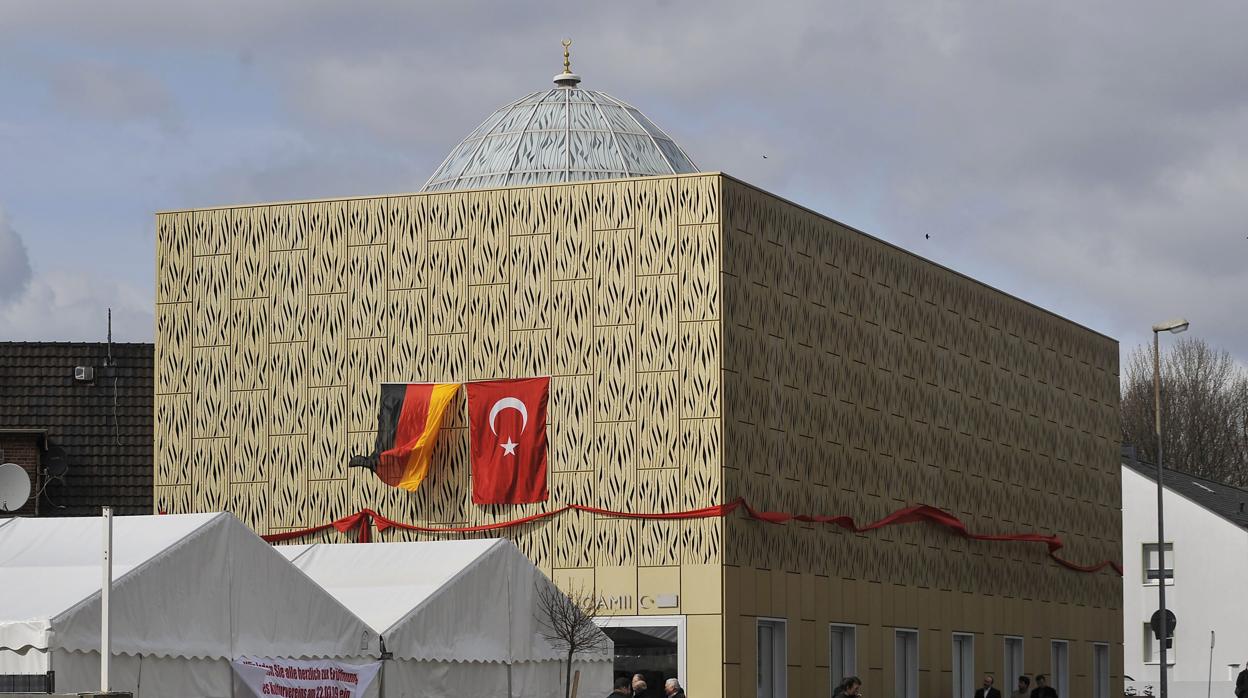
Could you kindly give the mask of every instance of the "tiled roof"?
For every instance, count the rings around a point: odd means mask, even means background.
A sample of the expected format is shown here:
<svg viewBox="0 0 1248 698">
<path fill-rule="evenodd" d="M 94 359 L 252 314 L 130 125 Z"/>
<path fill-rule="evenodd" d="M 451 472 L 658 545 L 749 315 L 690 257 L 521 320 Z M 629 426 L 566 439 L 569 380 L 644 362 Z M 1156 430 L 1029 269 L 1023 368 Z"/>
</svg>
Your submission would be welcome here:
<svg viewBox="0 0 1248 698">
<path fill-rule="evenodd" d="M 152 513 L 153 443 L 153 343 L 116 343 L 112 344 L 113 368 L 105 367 L 110 346 L 100 343 L 34 342 L 0 342 L 0 429 L 46 429 L 49 452 L 43 453 L 44 465 L 59 458 L 69 467 L 64 482 L 51 482 L 40 502 L 40 514 L 67 515 L 98 515 L 100 506 L 111 505 L 117 514 L 148 514 Z M 74 381 L 74 369 L 78 366 L 94 366 L 95 380 L 89 383 Z"/>
<path fill-rule="evenodd" d="M 1248 490 L 1241 489 L 1168 468 L 1164 468 L 1163 477 L 1166 488 L 1178 493 L 1237 525 L 1248 530 Z M 1138 460 L 1130 447 L 1124 447 L 1121 460 L 1125 466 L 1155 482 L 1157 473 L 1155 464 Z"/>
</svg>

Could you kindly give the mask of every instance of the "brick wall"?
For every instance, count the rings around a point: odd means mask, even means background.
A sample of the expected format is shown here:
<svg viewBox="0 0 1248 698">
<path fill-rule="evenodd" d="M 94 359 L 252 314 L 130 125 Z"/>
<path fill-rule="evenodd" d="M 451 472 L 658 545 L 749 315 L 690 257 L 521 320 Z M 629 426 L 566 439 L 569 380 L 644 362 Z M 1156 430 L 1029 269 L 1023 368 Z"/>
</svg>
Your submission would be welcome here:
<svg viewBox="0 0 1248 698">
<path fill-rule="evenodd" d="M 11 462 L 19 465 L 25 469 L 30 477 L 32 492 L 26 504 L 16 512 L 0 512 L 0 517 L 16 516 L 36 516 L 38 512 L 38 503 L 35 494 L 39 488 L 38 470 L 40 463 L 41 448 L 40 444 L 42 437 L 35 435 L 7 435 L 0 437 L 0 462 L 7 463 Z"/>
</svg>

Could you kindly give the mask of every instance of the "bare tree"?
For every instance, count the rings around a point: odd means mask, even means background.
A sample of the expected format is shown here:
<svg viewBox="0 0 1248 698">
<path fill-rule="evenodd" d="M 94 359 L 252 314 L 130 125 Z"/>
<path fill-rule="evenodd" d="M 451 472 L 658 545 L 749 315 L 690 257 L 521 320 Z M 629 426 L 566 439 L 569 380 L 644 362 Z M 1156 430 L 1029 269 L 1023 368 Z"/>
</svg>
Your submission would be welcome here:
<svg viewBox="0 0 1248 698">
<path fill-rule="evenodd" d="M 1248 372 L 1238 366 L 1227 352 L 1212 349 L 1203 340 L 1182 338 L 1161 355 L 1161 417 L 1165 466 L 1236 486 L 1248 486 Z M 1135 446 L 1145 459 L 1155 462 L 1157 448 L 1154 426 L 1153 360 L 1151 347 L 1139 347 L 1131 354 L 1122 382 L 1121 423 L 1124 442 Z"/>
<path fill-rule="evenodd" d="M 567 667 L 565 683 L 565 698 L 571 698 L 572 670 L 574 657 L 606 648 L 607 638 L 594 620 L 598 613 L 597 599 L 593 594 L 579 589 L 569 593 L 563 591 L 553 584 L 540 579 L 536 586 L 538 608 L 543 626 L 542 635 L 557 648 L 565 651 Z"/>
</svg>

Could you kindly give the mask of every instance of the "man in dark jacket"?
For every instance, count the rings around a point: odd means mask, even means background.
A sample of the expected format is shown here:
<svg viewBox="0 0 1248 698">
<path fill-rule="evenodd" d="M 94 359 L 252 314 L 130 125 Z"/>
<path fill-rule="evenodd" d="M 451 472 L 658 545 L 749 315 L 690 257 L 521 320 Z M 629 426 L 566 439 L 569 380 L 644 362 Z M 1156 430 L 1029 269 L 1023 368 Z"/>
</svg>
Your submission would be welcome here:
<svg viewBox="0 0 1248 698">
<path fill-rule="evenodd" d="M 1001 692 L 993 686 L 994 682 L 994 677 L 990 674 L 985 674 L 983 680 L 983 687 L 975 691 L 974 698 L 1001 698 Z"/>
<path fill-rule="evenodd" d="M 1035 678 L 1036 688 L 1031 691 L 1031 698 L 1059 698 L 1058 694 L 1054 688 L 1048 685 L 1047 680 L 1047 676 L 1043 674 L 1038 674 Z"/>
<path fill-rule="evenodd" d="M 1236 682 L 1234 695 L 1238 698 L 1248 698 L 1248 662 L 1245 662 L 1245 669 L 1238 674 Z"/>
<path fill-rule="evenodd" d="M 616 678 L 613 685 L 614 689 L 606 698 L 616 698 L 619 696 L 632 696 L 631 681 L 627 676 Z"/>
<path fill-rule="evenodd" d="M 666 680 L 664 687 L 665 695 L 669 698 L 686 698 L 686 695 L 678 679 L 673 677 Z"/>
</svg>

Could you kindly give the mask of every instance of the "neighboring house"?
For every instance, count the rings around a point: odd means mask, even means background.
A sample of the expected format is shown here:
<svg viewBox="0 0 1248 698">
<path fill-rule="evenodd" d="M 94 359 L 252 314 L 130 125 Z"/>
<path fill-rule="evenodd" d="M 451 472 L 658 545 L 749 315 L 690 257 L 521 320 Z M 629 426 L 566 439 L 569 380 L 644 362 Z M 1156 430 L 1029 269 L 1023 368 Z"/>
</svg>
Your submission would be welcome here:
<svg viewBox="0 0 1248 698">
<path fill-rule="evenodd" d="M 1205 697 L 1210 688 L 1213 696 L 1232 696 L 1234 679 L 1248 656 L 1248 491 L 1166 468 L 1164 476 L 1166 606 L 1176 615 L 1177 625 L 1168 658 L 1170 698 Z M 1129 447 L 1123 454 L 1122 491 L 1124 586 L 1124 674 L 1136 681 L 1126 681 L 1142 696 L 1149 685 L 1159 695 L 1159 647 L 1147 624 L 1158 607 L 1158 579 L 1163 576 L 1157 561 L 1157 504 L 1156 465 L 1138 461 Z M 1211 631 L 1217 634 L 1210 656 Z"/>
<path fill-rule="evenodd" d="M 153 440 L 153 344 L 144 343 L 98 343 L 36 342 L 0 342 L 0 462 L 13 462 L 24 467 L 30 476 L 33 496 L 16 515 L 39 516 L 99 515 L 101 505 L 112 505 L 116 514 L 152 514 Z M 77 368 L 90 368 L 77 377 Z"/>
</svg>

